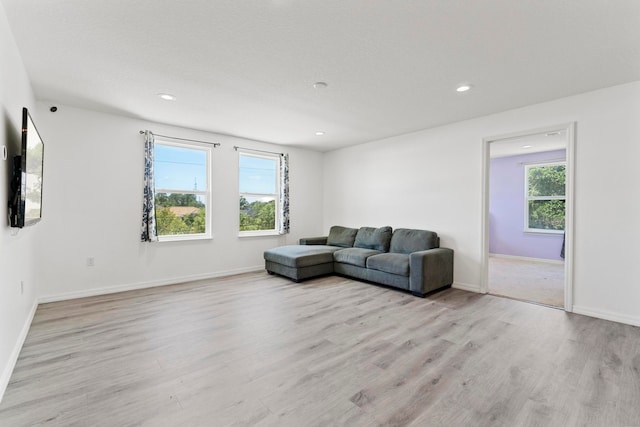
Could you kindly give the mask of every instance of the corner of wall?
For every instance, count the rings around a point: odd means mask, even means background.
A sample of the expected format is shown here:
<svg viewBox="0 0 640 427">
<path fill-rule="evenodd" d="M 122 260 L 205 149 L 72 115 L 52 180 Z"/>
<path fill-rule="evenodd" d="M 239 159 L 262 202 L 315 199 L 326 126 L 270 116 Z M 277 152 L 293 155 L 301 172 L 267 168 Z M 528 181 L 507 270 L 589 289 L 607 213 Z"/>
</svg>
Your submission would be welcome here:
<svg viewBox="0 0 640 427">
<path fill-rule="evenodd" d="M 22 327 L 20 334 L 11 353 L 10 357 L 5 366 L 0 377 L 0 404 L 3 398 L 19 356 L 23 345 L 25 341 L 38 306 L 37 302 L 34 302 L 25 322 Z"/>
<path fill-rule="evenodd" d="M 478 293 L 482 293 L 481 288 L 480 290 L 480 285 L 470 284 L 458 282 L 454 282 L 452 285 L 452 288 L 458 289 L 466 291 Z"/>
<path fill-rule="evenodd" d="M 0 263 L 0 302 L 0 400 L 2 399 L 26 337 L 37 307 L 37 282 L 32 262 L 37 255 L 36 235 L 30 230 L 17 235 L 9 227 L 6 217 L 0 225 L 0 245 L 3 249 L 4 253 Z M 21 111 L 23 107 L 31 108 L 36 104 L 30 81 L 14 38 L 3 6 L 0 1 L 0 61 L 4 70 L 0 75 L 0 151 L 4 145 L 7 149 L 7 160 L 0 160 L 0 199 L 4 204 L 9 198 L 9 184 L 13 166 L 11 159 L 19 154 L 20 140 Z"/>
<path fill-rule="evenodd" d="M 601 319 L 630 325 L 640 327 L 640 317 L 636 316 L 627 316 L 594 308 L 587 307 L 583 306 L 575 305 L 573 307 L 573 313 Z"/>
</svg>

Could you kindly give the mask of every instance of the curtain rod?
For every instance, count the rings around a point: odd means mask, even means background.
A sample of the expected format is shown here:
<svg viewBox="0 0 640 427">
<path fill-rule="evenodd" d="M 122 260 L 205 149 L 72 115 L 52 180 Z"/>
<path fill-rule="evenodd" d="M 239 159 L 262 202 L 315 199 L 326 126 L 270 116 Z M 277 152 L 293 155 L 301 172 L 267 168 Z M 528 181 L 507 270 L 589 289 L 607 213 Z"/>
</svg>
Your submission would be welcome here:
<svg viewBox="0 0 640 427">
<path fill-rule="evenodd" d="M 284 153 L 261 150 L 249 148 L 248 148 L 236 146 L 233 147 L 235 151 L 238 151 L 238 149 L 249 151 L 266 153 L 273 154 L 284 155 Z"/>
<path fill-rule="evenodd" d="M 158 134 L 156 134 L 150 131 L 146 131 L 140 130 L 139 133 L 141 134 L 145 134 L 145 132 L 148 132 L 154 136 L 157 136 L 163 138 L 177 140 L 195 142 L 213 145 L 215 149 L 215 147 L 218 147 L 222 144 L 212 142 L 199 140 L 184 138 L 175 137 Z"/>
</svg>

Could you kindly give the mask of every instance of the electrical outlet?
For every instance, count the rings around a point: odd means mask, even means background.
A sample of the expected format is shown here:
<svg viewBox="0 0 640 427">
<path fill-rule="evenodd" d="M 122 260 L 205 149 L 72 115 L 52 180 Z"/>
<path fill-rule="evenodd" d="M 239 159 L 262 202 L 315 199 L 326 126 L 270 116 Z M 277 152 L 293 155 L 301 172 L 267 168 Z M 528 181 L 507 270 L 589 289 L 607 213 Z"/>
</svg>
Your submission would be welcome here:
<svg viewBox="0 0 640 427">
<path fill-rule="evenodd" d="M 95 266 L 95 258 L 93 257 L 87 257 L 86 261 L 86 265 L 89 267 L 91 267 Z"/>
<path fill-rule="evenodd" d="M 20 281 L 20 292 L 22 296 L 24 293 L 24 281 Z"/>
</svg>

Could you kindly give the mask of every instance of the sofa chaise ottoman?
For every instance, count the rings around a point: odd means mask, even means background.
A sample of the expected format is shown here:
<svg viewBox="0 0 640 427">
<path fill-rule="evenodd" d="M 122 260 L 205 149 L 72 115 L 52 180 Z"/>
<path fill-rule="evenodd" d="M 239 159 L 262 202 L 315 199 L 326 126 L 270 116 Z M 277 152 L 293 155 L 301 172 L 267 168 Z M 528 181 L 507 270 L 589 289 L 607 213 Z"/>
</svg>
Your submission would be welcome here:
<svg viewBox="0 0 640 427">
<path fill-rule="evenodd" d="M 387 226 L 378 228 L 362 227 L 358 229 L 338 226 L 332 226 L 328 236 L 299 239 L 301 244 L 277 247 L 264 252 L 265 268 L 271 274 L 278 274 L 289 278 L 297 282 L 309 278 L 335 273 L 344 276 L 406 290 L 417 296 L 423 296 L 434 291 L 450 286 L 453 281 L 453 250 L 439 247 L 439 238 L 435 232 L 415 229 L 395 229 Z"/>
</svg>

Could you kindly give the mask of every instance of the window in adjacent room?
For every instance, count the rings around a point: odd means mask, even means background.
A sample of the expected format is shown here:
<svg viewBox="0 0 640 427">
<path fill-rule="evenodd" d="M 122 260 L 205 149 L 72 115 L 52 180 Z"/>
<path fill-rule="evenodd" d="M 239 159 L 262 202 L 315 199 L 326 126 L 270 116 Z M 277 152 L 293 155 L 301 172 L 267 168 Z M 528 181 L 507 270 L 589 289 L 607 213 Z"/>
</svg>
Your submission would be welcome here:
<svg viewBox="0 0 640 427">
<path fill-rule="evenodd" d="M 566 162 L 555 162 L 553 163 L 535 164 L 525 165 L 525 231 L 530 232 L 557 233 L 563 233 L 565 226 L 565 209 L 566 195 L 565 191 L 566 169 Z"/>
<path fill-rule="evenodd" d="M 157 234 L 160 241 L 210 238 L 210 168 L 211 148 L 200 145 L 164 141 L 156 138 L 154 146 L 155 154 L 154 162 L 155 182 L 155 205 Z"/>
<path fill-rule="evenodd" d="M 240 235 L 267 235 L 278 234 L 278 220 L 280 213 L 280 166 L 281 156 L 277 154 L 245 152 L 239 151 L 239 227 Z"/>
</svg>

